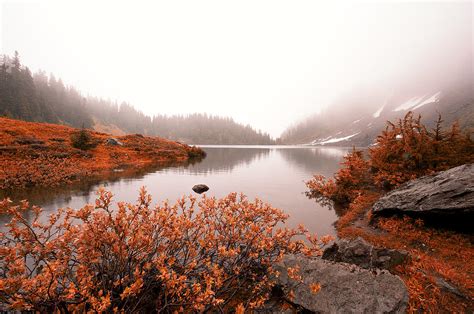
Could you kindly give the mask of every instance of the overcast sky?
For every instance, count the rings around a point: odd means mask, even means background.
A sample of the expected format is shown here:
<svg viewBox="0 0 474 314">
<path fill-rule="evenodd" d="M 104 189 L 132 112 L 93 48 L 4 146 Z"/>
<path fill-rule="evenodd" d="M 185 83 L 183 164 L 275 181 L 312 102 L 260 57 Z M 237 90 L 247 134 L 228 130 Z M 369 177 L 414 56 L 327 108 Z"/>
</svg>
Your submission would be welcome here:
<svg viewBox="0 0 474 314">
<path fill-rule="evenodd" d="M 288 126 L 327 105 L 340 94 L 361 84 L 392 80 L 415 69 L 421 63 L 429 64 L 447 58 L 438 51 L 464 51 L 466 42 L 472 42 L 472 2 L 393 2 L 279 1 L 275 0 L 203 1 L 102 1 L 3 1 L 1 7 L 1 52 L 11 54 L 18 49 L 23 63 L 34 71 L 42 69 L 87 94 L 128 102 L 148 114 L 177 114 L 203 112 L 233 117 L 236 121 L 249 124 L 277 136 Z"/>
</svg>

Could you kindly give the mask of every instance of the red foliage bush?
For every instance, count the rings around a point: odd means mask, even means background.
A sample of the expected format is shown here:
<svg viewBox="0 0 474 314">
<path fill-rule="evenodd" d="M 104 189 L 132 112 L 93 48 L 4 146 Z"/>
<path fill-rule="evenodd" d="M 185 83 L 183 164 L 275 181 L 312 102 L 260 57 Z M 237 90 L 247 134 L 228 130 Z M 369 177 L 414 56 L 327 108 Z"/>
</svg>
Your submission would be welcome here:
<svg viewBox="0 0 474 314">
<path fill-rule="evenodd" d="M 404 118 L 399 120 L 396 124 L 389 122 L 386 129 L 377 139 L 375 147 L 370 149 L 370 163 L 374 176 L 375 184 L 383 188 L 391 188 L 409 180 L 438 171 L 445 170 L 460 165 L 474 162 L 474 143 L 469 132 L 462 134 L 457 123 L 453 124 L 450 130 L 442 130 L 442 120 L 439 116 L 435 129 L 431 130 L 421 123 L 421 116 L 415 119 L 410 111 Z"/>
<path fill-rule="evenodd" d="M 370 169 L 369 162 L 363 159 L 363 152 L 354 149 L 353 151 L 344 157 L 344 160 L 341 164 L 341 168 L 336 174 L 333 179 L 327 179 L 323 176 L 319 175 L 315 175 L 312 180 L 308 181 L 307 185 L 310 190 L 310 196 L 328 198 L 340 204 L 348 204 L 354 200 L 358 195 L 372 183 L 372 176 L 369 170 Z"/>
<path fill-rule="evenodd" d="M 143 188 L 136 204 L 118 202 L 116 210 L 111 208 L 112 194 L 102 189 L 94 205 L 87 205 L 78 210 L 61 209 L 45 218 L 38 207 L 30 207 L 26 201 L 14 207 L 8 199 L 0 202 L 0 213 L 13 217 L 7 225 L 8 231 L 1 235 L 0 264 L 0 301 L 11 309 L 47 312 L 88 311 L 101 312 L 105 311 L 148 312 L 159 310 L 167 312 L 178 311 L 182 312 L 215 310 L 224 311 L 238 306 L 239 309 L 260 306 L 267 296 L 272 285 L 270 278 L 275 274 L 271 266 L 286 254 L 320 254 L 320 240 L 307 236 L 313 246 L 308 248 L 302 240 L 293 240 L 294 237 L 307 234 L 304 229 L 276 228 L 288 218 L 283 212 L 259 201 L 249 202 L 243 195 L 231 194 L 224 198 L 181 199 L 174 205 L 165 204 L 152 208 L 150 197 Z M 35 214 L 29 221 L 30 210 Z"/>
</svg>

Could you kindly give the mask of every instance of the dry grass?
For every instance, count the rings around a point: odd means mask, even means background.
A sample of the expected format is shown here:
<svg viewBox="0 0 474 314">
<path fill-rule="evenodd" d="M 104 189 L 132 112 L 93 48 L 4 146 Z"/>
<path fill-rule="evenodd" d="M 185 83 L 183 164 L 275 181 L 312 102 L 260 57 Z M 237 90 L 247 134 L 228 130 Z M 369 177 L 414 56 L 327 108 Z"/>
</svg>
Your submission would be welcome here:
<svg viewBox="0 0 474 314">
<path fill-rule="evenodd" d="M 185 162 L 192 156 L 203 156 L 203 151 L 183 144 L 156 137 L 146 137 L 139 135 L 129 135 L 117 137 L 124 145 L 120 146 L 111 146 L 106 144 L 106 139 L 111 138 L 109 134 L 90 131 L 91 139 L 98 144 L 95 148 L 85 151 L 72 147 L 71 138 L 79 130 L 66 126 L 42 123 L 34 123 L 0 117 L 0 188 L 4 189 L 37 186 L 54 186 L 79 180 L 84 177 L 97 176 L 114 169 L 132 167 L 137 169 L 161 163 L 175 162 Z"/>
<path fill-rule="evenodd" d="M 422 221 L 409 218 L 382 218 L 375 222 L 370 223 L 370 210 L 377 197 L 374 193 L 362 194 L 352 203 L 337 223 L 338 235 L 344 238 L 352 238 L 361 237 L 376 246 L 407 251 L 411 258 L 407 263 L 391 271 L 403 278 L 410 294 L 409 312 L 425 311 L 429 312 L 443 311 L 461 313 L 472 311 L 474 304 L 474 248 L 470 236 L 449 231 L 437 230 L 423 225 Z M 455 289 L 450 291 L 439 283 L 443 280 Z"/>
</svg>

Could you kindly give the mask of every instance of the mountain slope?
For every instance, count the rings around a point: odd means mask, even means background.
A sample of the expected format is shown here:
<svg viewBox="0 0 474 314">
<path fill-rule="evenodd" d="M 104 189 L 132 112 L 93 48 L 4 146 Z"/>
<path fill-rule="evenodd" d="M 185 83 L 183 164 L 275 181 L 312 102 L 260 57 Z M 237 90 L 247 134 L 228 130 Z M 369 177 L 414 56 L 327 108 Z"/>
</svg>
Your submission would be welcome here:
<svg viewBox="0 0 474 314">
<path fill-rule="evenodd" d="M 342 98 L 328 109 L 285 131 L 280 140 L 284 144 L 299 144 L 345 146 L 369 146 L 375 138 L 385 127 L 387 121 L 393 121 L 404 116 L 409 111 L 413 111 L 416 115 L 420 114 L 425 124 L 429 126 L 434 125 L 439 113 L 444 121 L 444 125 L 448 126 L 457 121 L 463 129 L 474 129 L 474 98 L 473 83 L 472 78 L 458 81 L 454 84 L 442 86 L 437 85 L 406 89 L 400 88 L 382 92 L 371 90 L 353 93 Z"/>
</svg>

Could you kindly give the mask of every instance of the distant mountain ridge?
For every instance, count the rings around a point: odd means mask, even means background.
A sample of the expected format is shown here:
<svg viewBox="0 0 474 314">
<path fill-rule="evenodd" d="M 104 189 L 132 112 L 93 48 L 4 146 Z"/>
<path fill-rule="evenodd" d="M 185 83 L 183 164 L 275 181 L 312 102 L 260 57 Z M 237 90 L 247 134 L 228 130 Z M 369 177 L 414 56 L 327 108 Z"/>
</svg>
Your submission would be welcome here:
<svg viewBox="0 0 474 314">
<path fill-rule="evenodd" d="M 13 58 L 4 55 L 0 62 L 0 114 L 7 117 L 29 121 L 62 124 L 79 128 L 83 127 L 117 135 L 138 133 L 150 136 L 157 136 L 190 144 L 274 144 L 275 142 L 268 134 L 254 129 L 248 125 L 242 125 L 229 118 L 197 113 L 193 114 L 169 116 L 159 115 L 152 117 L 146 115 L 129 104 L 124 102 L 120 104 L 112 101 L 89 96 L 85 97 L 73 87 L 65 86 L 61 80 L 56 78 L 52 75 L 48 76 L 42 71 L 32 74 L 29 69 L 21 64 L 17 52 Z"/>
<path fill-rule="evenodd" d="M 319 114 L 315 115 L 287 130 L 283 133 L 279 141 L 285 144 L 296 144 L 342 146 L 369 146 L 380 132 L 385 128 L 387 121 L 394 121 L 404 116 L 408 111 L 412 111 L 416 115 L 420 114 L 424 123 L 429 126 L 433 126 L 440 113 L 446 127 L 458 120 L 462 129 L 474 129 L 474 93 L 472 76 L 459 80 L 455 83 L 442 86 L 428 85 L 422 88 L 399 88 L 388 92 L 360 91 L 345 96 L 335 103 L 328 109 Z"/>
</svg>

